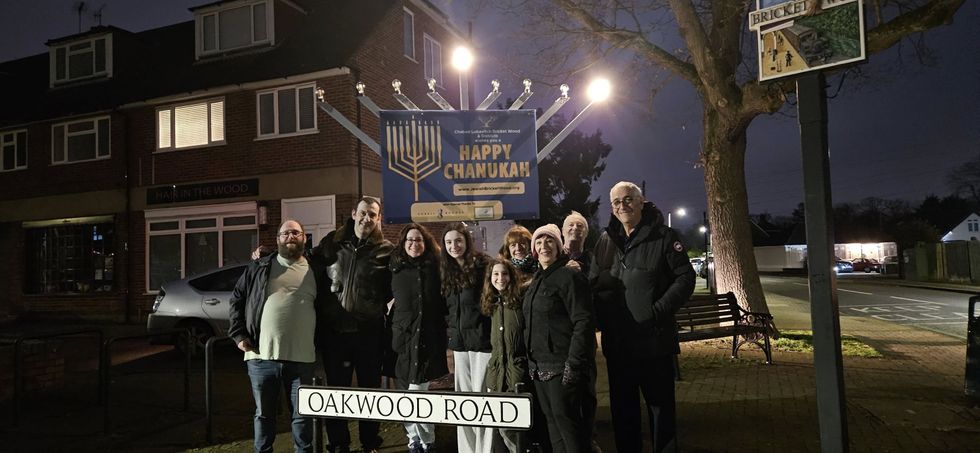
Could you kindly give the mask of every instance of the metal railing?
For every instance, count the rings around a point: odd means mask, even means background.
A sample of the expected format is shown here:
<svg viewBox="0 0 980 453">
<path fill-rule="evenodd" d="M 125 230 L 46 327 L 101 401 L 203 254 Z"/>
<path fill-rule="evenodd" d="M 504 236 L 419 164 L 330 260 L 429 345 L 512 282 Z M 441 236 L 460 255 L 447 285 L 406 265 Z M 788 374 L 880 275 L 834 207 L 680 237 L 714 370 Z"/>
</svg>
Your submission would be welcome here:
<svg viewBox="0 0 980 453">
<path fill-rule="evenodd" d="M 14 400 L 12 406 L 12 425 L 15 429 L 19 426 L 20 412 L 22 407 L 23 381 L 23 360 L 22 343 L 27 340 L 47 339 L 71 336 L 95 334 L 98 339 L 98 344 L 102 345 L 103 333 L 100 329 L 82 329 L 80 330 L 65 331 L 42 334 L 23 335 L 17 338 L 14 343 Z M 96 399 L 98 403 L 102 403 L 100 396 L 103 391 L 101 387 L 104 383 L 99 379 Z M 102 375 L 102 365 L 100 360 L 98 374 Z"/>
<path fill-rule="evenodd" d="M 184 384 L 183 407 L 184 412 L 189 412 L 189 403 L 190 373 L 193 336 L 188 329 L 172 329 L 148 334 L 114 337 L 110 338 L 103 343 L 100 353 L 100 402 L 103 407 L 103 431 L 107 436 L 110 431 L 110 393 L 112 346 L 118 342 L 152 338 L 171 335 L 179 335 L 185 343 Z"/>
<path fill-rule="evenodd" d="M 231 337 L 211 337 L 207 342 L 205 346 L 205 399 L 206 421 L 206 439 L 209 444 L 213 444 L 213 406 L 212 402 L 213 374 L 213 351 L 215 343 L 225 341 L 233 341 Z"/>
</svg>

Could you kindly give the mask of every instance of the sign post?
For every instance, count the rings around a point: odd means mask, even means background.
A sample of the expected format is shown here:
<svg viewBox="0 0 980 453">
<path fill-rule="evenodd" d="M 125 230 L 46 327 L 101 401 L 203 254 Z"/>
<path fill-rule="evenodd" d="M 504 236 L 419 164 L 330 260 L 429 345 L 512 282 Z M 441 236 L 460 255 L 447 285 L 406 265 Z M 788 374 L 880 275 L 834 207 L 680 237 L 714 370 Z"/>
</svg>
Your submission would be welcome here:
<svg viewBox="0 0 980 453">
<path fill-rule="evenodd" d="M 797 75 L 797 94 L 804 179 L 807 255 L 817 400 L 821 450 L 827 452 L 845 452 L 849 450 L 836 275 L 832 270 L 835 263 L 833 230 L 831 220 L 832 211 L 825 83 L 823 69 L 865 60 L 865 37 L 862 2 L 858 0 L 757 0 L 757 10 L 749 13 L 749 28 L 757 32 L 758 44 L 759 81 L 765 81 Z"/>
</svg>

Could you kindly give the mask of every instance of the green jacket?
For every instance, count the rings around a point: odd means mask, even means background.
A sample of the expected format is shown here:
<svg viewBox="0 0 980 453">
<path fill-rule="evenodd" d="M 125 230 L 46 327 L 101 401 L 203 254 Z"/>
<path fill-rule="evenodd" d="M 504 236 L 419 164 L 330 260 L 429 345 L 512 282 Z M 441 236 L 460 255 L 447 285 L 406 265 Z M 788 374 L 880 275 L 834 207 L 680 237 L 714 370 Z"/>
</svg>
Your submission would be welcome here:
<svg viewBox="0 0 980 453">
<path fill-rule="evenodd" d="M 491 317 L 491 329 L 490 340 L 492 349 L 485 376 L 485 387 L 490 391 L 498 392 L 513 391 L 518 383 L 527 383 L 528 374 L 526 353 L 523 334 L 524 326 L 524 317 L 520 307 L 506 306 L 498 301 Z"/>
</svg>

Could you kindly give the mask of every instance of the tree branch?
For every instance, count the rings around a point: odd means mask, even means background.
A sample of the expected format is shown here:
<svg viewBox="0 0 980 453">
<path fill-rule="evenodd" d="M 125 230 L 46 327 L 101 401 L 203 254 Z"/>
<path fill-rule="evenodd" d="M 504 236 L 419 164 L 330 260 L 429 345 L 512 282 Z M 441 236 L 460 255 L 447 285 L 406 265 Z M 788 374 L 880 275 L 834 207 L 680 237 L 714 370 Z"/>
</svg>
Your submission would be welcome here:
<svg viewBox="0 0 980 453">
<path fill-rule="evenodd" d="M 966 0 L 933 0 L 918 8 L 903 14 L 867 32 L 867 51 L 869 55 L 882 51 L 899 42 L 904 38 L 912 34 L 926 31 L 932 28 L 951 23 L 955 13 L 963 4 Z"/>
<path fill-rule="evenodd" d="M 639 30 L 635 31 L 616 28 L 605 23 L 571 0 L 553 0 L 553 2 L 569 15 L 575 19 L 589 31 L 616 47 L 632 49 L 643 55 L 648 59 L 676 73 L 696 87 L 700 87 L 702 83 L 700 78 L 693 65 L 676 57 L 662 48 L 653 44 L 645 38 Z"/>
</svg>

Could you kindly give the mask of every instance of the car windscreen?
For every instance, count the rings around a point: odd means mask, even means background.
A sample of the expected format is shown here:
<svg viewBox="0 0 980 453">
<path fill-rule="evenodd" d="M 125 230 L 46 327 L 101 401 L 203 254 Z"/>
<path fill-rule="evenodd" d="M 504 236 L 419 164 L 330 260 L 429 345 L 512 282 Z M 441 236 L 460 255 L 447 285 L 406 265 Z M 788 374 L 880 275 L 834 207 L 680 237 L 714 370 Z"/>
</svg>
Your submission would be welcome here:
<svg viewBox="0 0 980 453">
<path fill-rule="evenodd" d="M 190 286 L 200 291 L 207 292 L 231 292 L 247 266 L 237 266 L 231 268 L 212 273 L 189 281 Z"/>
</svg>

